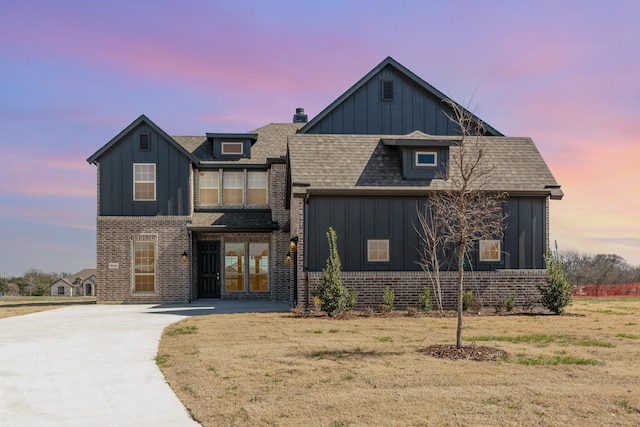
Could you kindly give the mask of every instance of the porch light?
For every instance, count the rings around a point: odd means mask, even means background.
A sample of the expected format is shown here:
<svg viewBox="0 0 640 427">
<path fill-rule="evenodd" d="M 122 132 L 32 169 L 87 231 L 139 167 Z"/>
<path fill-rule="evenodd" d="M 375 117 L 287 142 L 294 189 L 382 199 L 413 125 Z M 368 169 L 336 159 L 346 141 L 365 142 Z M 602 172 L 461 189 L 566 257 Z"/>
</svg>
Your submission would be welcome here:
<svg viewBox="0 0 640 427">
<path fill-rule="evenodd" d="M 292 251 L 296 251 L 297 247 L 298 238 L 299 237 L 295 236 L 290 239 L 290 250 Z"/>
<path fill-rule="evenodd" d="M 188 255 L 185 250 L 181 256 L 182 262 L 186 264 L 188 261 Z"/>
<path fill-rule="evenodd" d="M 285 259 L 285 263 L 287 263 L 287 264 L 291 262 L 291 253 L 289 252 L 287 252 Z"/>
</svg>

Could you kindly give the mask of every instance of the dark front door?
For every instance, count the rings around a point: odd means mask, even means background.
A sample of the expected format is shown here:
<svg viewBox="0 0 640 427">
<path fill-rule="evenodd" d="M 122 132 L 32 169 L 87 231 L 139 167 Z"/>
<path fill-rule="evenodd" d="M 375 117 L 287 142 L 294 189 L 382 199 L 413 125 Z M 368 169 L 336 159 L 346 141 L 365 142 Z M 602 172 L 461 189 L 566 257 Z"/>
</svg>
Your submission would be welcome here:
<svg viewBox="0 0 640 427">
<path fill-rule="evenodd" d="M 220 285 L 220 246 L 219 242 L 198 242 L 198 298 L 220 298 L 221 294 Z"/>
</svg>

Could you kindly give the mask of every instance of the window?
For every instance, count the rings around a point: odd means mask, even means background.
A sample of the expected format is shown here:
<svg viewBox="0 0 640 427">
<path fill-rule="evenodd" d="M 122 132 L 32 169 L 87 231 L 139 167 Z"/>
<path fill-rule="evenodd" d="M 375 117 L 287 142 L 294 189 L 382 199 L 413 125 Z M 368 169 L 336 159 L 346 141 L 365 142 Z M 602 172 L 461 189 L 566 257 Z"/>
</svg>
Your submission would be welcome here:
<svg viewBox="0 0 640 427">
<path fill-rule="evenodd" d="M 225 171 L 223 174 L 223 204 L 243 204 L 243 172 L 237 172 Z"/>
<path fill-rule="evenodd" d="M 219 202 L 219 174 L 216 170 L 215 172 L 199 172 L 199 205 L 217 205 Z"/>
<path fill-rule="evenodd" d="M 229 292 L 240 291 L 244 291 L 244 256 L 245 252 L 244 243 L 227 243 L 225 246 L 225 290 Z"/>
<path fill-rule="evenodd" d="M 368 239 L 367 242 L 367 262 L 389 262 L 389 239 Z"/>
<path fill-rule="evenodd" d="M 226 155 L 242 155 L 243 153 L 243 143 L 241 142 L 222 142 L 221 145 L 221 154 Z"/>
<path fill-rule="evenodd" d="M 154 201 L 156 197 L 156 187 L 155 183 L 156 177 L 156 164 L 134 164 L 134 201 Z"/>
<path fill-rule="evenodd" d="M 479 260 L 486 262 L 499 262 L 501 259 L 501 244 L 500 240 L 483 240 L 479 242 Z"/>
<path fill-rule="evenodd" d="M 65 293 L 64 286 L 58 286 L 58 295 L 65 295 Z"/>
<path fill-rule="evenodd" d="M 225 290 L 228 292 L 242 292 L 247 289 L 251 292 L 265 292 L 269 291 L 269 243 L 227 243 L 225 246 Z M 244 256 L 248 253 L 248 257 Z"/>
<path fill-rule="evenodd" d="M 392 80 L 383 80 L 381 86 L 381 101 L 386 102 L 392 102 L 394 99 L 394 85 Z"/>
<path fill-rule="evenodd" d="M 144 133 L 139 135 L 139 150 L 142 151 L 149 151 L 150 149 L 150 143 L 149 134 Z"/>
<path fill-rule="evenodd" d="M 269 264 L 269 248 L 267 243 L 249 243 L 249 290 L 253 292 L 260 291 L 264 292 L 269 290 L 268 278 Z"/>
<path fill-rule="evenodd" d="M 415 156 L 415 166 L 437 166 L 437 152 L 416 151 Z"/>
<path fill-rule="evenodd" d="M 155 241 L 133 241 L 134 271 L 134 292 L 153 292 L 155 289 Z"/>
<path fill-rule="evenodd" d="M 247 177 L 247 203 L 251 205 L 252 204 L 267 204 L 267 172 L 263 171 L 249 171 Z"/>
</svg>

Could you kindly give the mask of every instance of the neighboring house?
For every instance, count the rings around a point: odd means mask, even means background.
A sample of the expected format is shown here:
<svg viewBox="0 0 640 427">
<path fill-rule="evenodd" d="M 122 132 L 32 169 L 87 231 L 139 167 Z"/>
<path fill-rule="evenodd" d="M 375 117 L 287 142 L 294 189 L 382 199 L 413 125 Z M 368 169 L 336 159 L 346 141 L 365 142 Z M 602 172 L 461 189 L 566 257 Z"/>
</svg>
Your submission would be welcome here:
<svg viewBox="0 0 640 427">
<path fill-rule="evenodd" d="M 85 269 L 77 273 L 60 279 L 59 279 L 50 286 L 50 290 L 51 296 L 96 296 L 96 277 L 97 269 Z"/>
<path fill-rule="evenodd" d="M 87 160 L 98 166 L 97 266 L 100 283 L 99 302 L 185 302 L 200 298 L 288 300 L 295 304 L 307 304 L 328 256 L 326 233 L 329 226 L 336 228 L 345 284 L 358 292 L 359 307 L 379 305 L 385 285 L 394 288 L 398 304 L 417 304 L 419 294 L 429 281 L 417 264 L 419 242 L 414 228 L 417 210 L 431 191 L 444 190 L 449 158 L 455 151 L 460 132 L 448 118 L 447 97 L 391 58 L 386 59 L 308 123 L 302 109 L 297 110 L 292 124 L 270 124 L 245 134 L 210 133 L 200 136 L 170 136 L 144 115 L 137 119 Z M 515 289 L 521 298 L 535 293 L 535 283 L 544 280 L 544 254 L 548 245 L 548 200 L 562 198 L 562 192 L 530 138 L 505 137 L 486 123 L 484 136 L 490 157 L 497 167 L 497 178 L 490 189 L 508 193 L 508 227 L 503 240 L 479 243 L 494 249 L 468 261 L 467 286 L 488 303 Z M 445 275 L 445 295 L 449 304 L 454 300 L 453 275 Z"/>
</svg>

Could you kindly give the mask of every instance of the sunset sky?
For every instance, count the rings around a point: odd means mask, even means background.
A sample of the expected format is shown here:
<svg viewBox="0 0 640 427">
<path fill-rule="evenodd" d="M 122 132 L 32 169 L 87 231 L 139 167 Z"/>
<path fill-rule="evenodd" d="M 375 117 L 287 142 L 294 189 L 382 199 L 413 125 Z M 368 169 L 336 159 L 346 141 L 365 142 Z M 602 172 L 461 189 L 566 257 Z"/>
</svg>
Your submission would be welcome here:
<svg viewBox="0 0 640 427">
<path fill-rule="evenodd" d="M 141 114 L 145 114 L 171 135 L 203 135 L 208 132 L 245 132 L 271 122 L 290 122 L 296 107 L 303 107 L 311 119 L 388 55 L 461 104 L 470 105 L 479 117 L 506 135 L 532 137 L 565 193 L 565 199 L 551 202 L 551 237 L 562 250 L 618 254 L 635 266 L 640 260 L 640 1 L 409 1 L 343 0 L 301 1 L 123 0 L 99 1 L 0 1 L 0 275 L 19 275 L 29 268 L 70 272 L 95 266 L 96 168 L 85 160 Z"/>
</svg>

